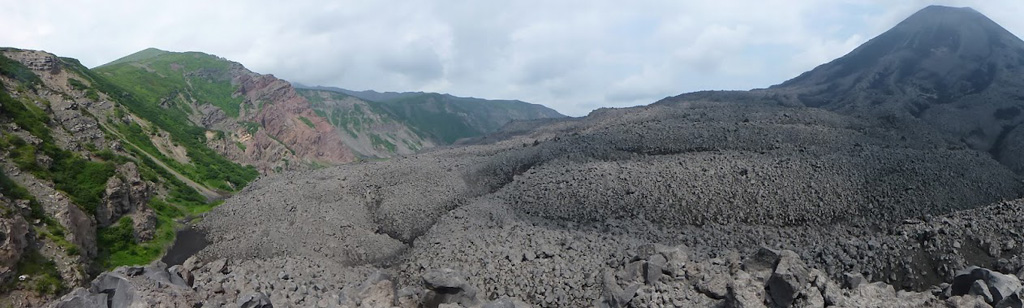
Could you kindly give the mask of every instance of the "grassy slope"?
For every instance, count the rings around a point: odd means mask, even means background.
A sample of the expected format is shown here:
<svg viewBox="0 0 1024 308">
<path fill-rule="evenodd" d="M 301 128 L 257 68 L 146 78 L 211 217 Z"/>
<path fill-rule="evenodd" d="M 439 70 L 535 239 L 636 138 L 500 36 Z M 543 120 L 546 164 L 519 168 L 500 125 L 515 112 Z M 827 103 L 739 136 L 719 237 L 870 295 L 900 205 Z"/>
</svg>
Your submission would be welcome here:
<svg viewBox="0 0 1024 308">
<path fill-rule="evenodd" d="M 100 67 L 86 73 L 96 80 L 110 80 L 105 83 L 101 82 L 102 90 L 134 113 L 170 133 L 172 140 L 186 148 L 193 164 L 182 164 L 145 145 L 151 144 L 146 136 L 133 127 L 119 126 L 119 130 L 148 152 L 195 181 L 211 187 L 227 191 L 239 189 L 259 175 L 253 167 L 244 167 L 224 158 L 206 146 L 205 129 L 194 125 L 187 119 L 191 109 L 178 98 L 185 95 L 202 103 L 209 103 L 219 107 L 231 116 L 238 116 L 241 98 L 232 98 L 235 89 L 227 75 L 230 62 L 209 55 L 198 53 L 165 53 L 143 57 L 141 62 L 121 62 Z M 166 100 L 174 102 L 170 108 L 162 108 L 159 103 Z"/>
<path fill-rule="evenodd" d="M 457 104 L 451 104 L 445 101 L 443 95 L 430 93 L 380 103 L 381 106 L 414 129 L 414 131 L 422 137 L 437 140 L 443 143 L 450 144 L 461 138 L 478 136 L 487 132 L 482 129 L 470 124 L 464 115 L 472 114 L 475 108 L 483 108 L 479 105 Z"/>
<path fill-rule="evenodd" d="M 365 134 L 375 149 L 393 153 L 397 151 L 397 146 L 382 136 L 370 131 L 371 125 L 379 124 L 378 120 L 384 123 L 395 121 L 392 114 L 375 102 L 360 100 L 366 103 L 366 111 L 362 105 L 356 105 L 350 109 L 330 108 L 324 103 L 325 99 L 320 95 L 327 95 L 330 100 L 339 101 L 349 98 L 349 95 L 330 91 L 299 89 L 298 93 L 309 100 L 316 113 L 327 120 L 334 126 L 343 130 L 353 138 L 358 139 L 360 135 Z M 408 144 L 412 144 L 411 148 L 418 149 L 420 141 L 402 140 Z"/>
<path fill-rule="evenodd" d="M 542 106 L 511 100 L 490 100 L 474 98 L 467 98 L 435 93 L 378 93 L 370 91 L 357 92 L 333 88 L 316 88 L 322 91 L 334 92 L 338 95 L 360 97 L 371 105 L 388 114 L 393 118 L 404 123 L 422 138 L 431 139 L 437 142 L 450 144 L 461 138 L 475 137 L 496 131 L 510 120 L 543 117 L 564 117 L 555 111 Z M 368 97 L 392 98 L 374 101 Z M 342 94 L 347 91 L 353 94 Z"/>
<path fill-rule="evenodd" d="M 208 203 L 196 190 L 182 182 L 145 155 L 132 147 L 125 147 L 131 157 L 118 156 L 108 149 L 98 149 L 90 145 L 84 146 L 91 154 L 91 158 L 55 146 L 49 126 L 53 124 L 45 111 L 23 98 L 13 98 L 4 86 L 0 85 L 0 118 L 11 122 L 41 141 L 32 145 L 11 132 L 0 131 L 0 152 L 23 171 L 32 173 L 35 177 L 54 182 L 55 188 L 68 194 L 74 203 L 92 215 L 102 196 L 106 182 L 114 173 L 115 165 L 133 161 L 138 165 L 143 179 L 165 187 L 168 195 L 152 198 L 147 205 L 158 213 L 156 239 L 146 242 L 136 242 L 132 236 L 125 237 L 125 228 L 131 229 L 131 222 L 122 220 L 118 224 L 97 230 L 99 256 L 94 262 L 105 269 L 128 264 L 145 264 L 161 256 L 165 247 L 173 241 L 176 219 L 210 210 L 220 202 Z M 213 161 L 212 169 L 202 165 L 175 166 L 192 172 L 190 176 L 204 178 L 207 183 L 218 181 L 234 183 L 240 188 L 257 175 L 254 170 L 231 163 L 200 144 L 202 140 L 189 135 L 204 137 L 204 130 L 184 125 L 170 125 L 185 141 L 180 143 L 194 145 L 189 150 L 189 156 L 205 158 L 198 161 Z M 30 210 L 23 214 L 28 221 L 40 220 L 44 224 L 33 227 L 37 235 L 65 248 L 69 255 L 76 255 L 79 249 L 65 239 L 65 228 L 43 212 L 41 204 L 26 190 L 0 172 L 0 189 L 6 197 L 29 201 Z M 139 102 L 134 96 L 103 77 L 87 69 L 74 59 L 62 58 L 62 67 L 77 75 L 68 80 L 74 89 L 84 91 L 93 99 L 101 90 L 123 106 L 145 111 L 158 111 Z M 0 292 L 15 289 L 33 289 L 42 293 L 57 293 L 63 286 L 51 260 L 30 249 L 18 264 L 17 273 L 36 277 L 27 282 L 14 282 L 0 286 Z M 42 86 L 41 80 L 29 69 L 18 62 L 0 55 L 0 74 L 15 81 L 16 91 L 22 92 Z M 116 125 L 132 142 L 149 151 L 157 151 L 139 125 Z M 183 118 L 174 113 L 152 122 L 170 124 Z M 241 179 L 233 182 L 231 176 L 214 172 L 225 169 L 241 175 Z M 54 160 L 49 168 L 38 163 L 38 157 L 48 156 Z M 14 209 L 0 209 L 0 215 L 15 215 L 18 211 Z M 117 108 L 115 117 L 123 116 L 123 109 Z M 117 138 L 102 127 L 108 138 Z M 84 111 L 83 116 L 93 116 Z"/>
<path fill-rule="evenodd" d="M 210 103 L 222 109 L 230 116 L 238 116 L 241 99 L 231 97 L 235 90 L 228 75 L 229 62 L 210 55 L 199 53 L 173 53 L 152 49 L 148 49 L 92 70 L 82 69 L 82 73 L 94 84 L 131 112 L 170 133 L 172 140 L 186 148 L 193 164 L 182 164 L 160 153 L 152 143 L 147 132 L 137 124 L 112 123 L 130 142 L 191 179 L 207 186 L 227 191 L 241 188 L 259 175 L 252 166 L 242 166 L 228 160 L 206 147 L 205 129 L 194 125 L 188 119 L 191 108 L 179 98 L 188 97 L 202 103 Z M 97 239 L 101 250 L 97 262 L 103 269 L 130 264 L 145 264 L 161 256 L 166 246 L 174 240 L 175 219 L 208 211 L 220 202 L 209 203 L 196 191 L 176 178 L 167 170 L 132 147 L 127 147 L 137 161 L 144 178 L 161 182 L 170 189 L 166 199 L 152 198 L 147 205 L 158 213 L 156 237 L 151 241 L 137 244 L 131 235 L 131 219 L 124 216 L 117 224 L 97 230 Z M 160 101 L 172 101 L 171 108 L 160 107 Z"/>
</svg>

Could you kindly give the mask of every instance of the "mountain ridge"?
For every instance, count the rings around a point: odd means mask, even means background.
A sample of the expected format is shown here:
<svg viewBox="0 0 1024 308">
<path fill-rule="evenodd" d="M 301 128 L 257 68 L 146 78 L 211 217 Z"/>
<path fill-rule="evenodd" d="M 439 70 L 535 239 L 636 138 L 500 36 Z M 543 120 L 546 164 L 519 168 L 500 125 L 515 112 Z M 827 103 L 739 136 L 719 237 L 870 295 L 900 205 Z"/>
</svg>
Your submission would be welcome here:
<svg viewBox="0 0 1024 308">
<path fill-rule="evenodd" d="M 556 111 L 545 106 L 516 100 L 497 100 L 455 96 L 449 94 L 426 92 L 377 92 L 372 90 L 355 91 L 334 87 L 319 86 L 313 87 L 299 85 L 300 88 L 338 93 L 359 98 L 377 106 L 394 118 L 407 124 L 416 134 L 437 144 L 452 144 L 461 139 L 480 137 L 497 131 L 511 121 L 566 117 Z"/>
</svg>

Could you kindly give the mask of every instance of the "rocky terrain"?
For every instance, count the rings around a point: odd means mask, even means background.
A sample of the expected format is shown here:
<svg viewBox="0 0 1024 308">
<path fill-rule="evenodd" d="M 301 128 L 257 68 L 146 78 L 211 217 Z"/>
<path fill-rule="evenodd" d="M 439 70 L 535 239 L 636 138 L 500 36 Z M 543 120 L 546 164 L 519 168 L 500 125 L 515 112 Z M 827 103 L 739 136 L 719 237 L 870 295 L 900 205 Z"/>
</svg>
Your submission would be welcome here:
<svg viewBox="0 0 1024 308">
<path fill-rule="evenodd" d="M 956 137 L 972 148 L 986 152 L 1018 173 L 1024 172 L 1024 158 L 1019 155 L 1024 132 L 1021 102 L 1024 98 L 1024 49 L 1023 41 L 973 9 L 931 6 L 915 14 L 896 26 L 844 56 L 767 90 L 767 92 L 783 96 L 788 103 L 824 108 L 842 113 L 905 114 L 918 118 L 939 130 Z"/>
<path fill-rule="evenodd" d="M 945 139 L 912 118 L 881 121 L 844 116 L 820 109 L 752 103 L 717 103 L 697 101 L 621 110 L 600 110 L 583 119 L 545 124 L 525 134 L 511 134 L 505 139 L 431 151 L 404 158 L 264 177 L 207 215 L 199 225 L 213 243 L 182 268 L 192 268 L 196 301 L 243 305 L 254 297 L 281 306 L 393 306 L 413 307 L 452 303 L 470 307 L 485 305 L 578 306 L 847 306 L 945 307 L 949 303 L 996 303 L 1020 290 L 1018 272 L 1024 268 L 1019 230 L 1024 201 L 1001 201 L 1020 198 L 1024 187 L 1019 177 L 989 157 Z M 952 283 L 969 264 L 992 269 L 991 279 L 1010 283 L 999 299 L 961 290 Z"/>
<path fill-rule="evenodd" d="M 57 307 L 196 306 L 209 307 L 983 307 L 1021 307 L 1024 293 L 1024 182 L 1013 162 L 922 115 L 907 109 L 923 92 L 907 96 L 882 96 L 877 108 L 830 98 L 811 103 L 815 97 L 844 89 L 854 77 L 803 87 L 800 82 L 818 74 L 813 71 L 778 87 L 747 92 L 705 92 L 686 94 L 643 107 L 597 110 L 583 118 L 511 123 L 497 133 L 399 158 L 264 176 L 200 218 L 195 226 L 212 243 L 183 263 L 117 268 L 49 305 Z M 917 67 L 918 57 L 904 57 L 906 48 L 944 54 L 936 44 L 995 25 L 972 10 L 929 7 L 851 54 L 872 50 L 881 42 L 915 42 L 891 47 L 837 67 L 848 76 L 870 76 L 878 58 L 916 78 L 894 80 L 892 84 L 926 86 L 931 66 Z M 1021 100 L 942 102 L 928 109 L 970 111 L 1023 106 Z M 995 143 L 1012 149 L 1023 142 L 1011 131 Z M 992 58 L 964 55 L 982 68 L 1004 57 L 994 51 Z M 934 89 L 953 89 L 966 75 L 952 74 Z M 992 48 L 1023 45 L 1016 37 Z M 886 38 L 905 32 L 917 41 Z M 964 123 L 985 123 L 984 118 L 964 117 Z"/>
</svg>

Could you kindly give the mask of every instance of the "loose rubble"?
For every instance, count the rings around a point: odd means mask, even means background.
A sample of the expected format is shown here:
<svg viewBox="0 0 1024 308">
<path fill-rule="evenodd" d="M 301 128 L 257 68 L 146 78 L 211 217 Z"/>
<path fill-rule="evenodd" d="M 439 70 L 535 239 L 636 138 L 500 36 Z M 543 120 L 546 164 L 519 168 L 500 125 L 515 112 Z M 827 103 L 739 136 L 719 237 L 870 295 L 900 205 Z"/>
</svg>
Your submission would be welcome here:
<svg viewBox="0 0 1024 308">
<path fill-rule="evenodd" d="M 1020 297 L 1020 286 L 1008 278 L 1024 270 L 1024 220 L 1024 182 L 998 163 L 910 121 L 854 118 L 814 109 L 779 107 L 756 103 L 689 102 L 684 104 L 598 111 L 584 119 L 548 123 L 531 130 L 508 130 L 505 135 L 383 162 L 373 162 L 263 177 L 206 215 L 197 226 L 213 243 L 180 266 L 160 269 L 119 269 L 133 287 L 132 301 L 152 306 L 187 306 L 202 302 L 204 307 L 266 306 L 285 307 L 716 307 L 941 307 L 978 304 L 1012 306 Z M 988 269 L 988 274 L 971 276 L 965 289 L 953 279 L 970 266 Z M 62 302 L 83 302 L 108 293 L 75 291 Z"/>
</svg>

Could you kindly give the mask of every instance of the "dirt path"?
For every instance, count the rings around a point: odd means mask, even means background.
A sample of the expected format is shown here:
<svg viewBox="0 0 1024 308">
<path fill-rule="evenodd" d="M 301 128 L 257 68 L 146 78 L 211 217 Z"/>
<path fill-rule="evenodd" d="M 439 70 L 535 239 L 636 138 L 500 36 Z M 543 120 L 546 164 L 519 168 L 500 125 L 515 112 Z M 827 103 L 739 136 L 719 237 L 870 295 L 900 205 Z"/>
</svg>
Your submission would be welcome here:
<svg viewBox="0 0 1024 308">
<path fill-rule="evenodd" d="M 116 130 L 99 121 L 96 121 L 108 131 L 117 136 L 125 143 L 131 146 L 148 157 L 160 166 L 168 171 L 178 179 L 196 190 L 206 198 L 208 202 L 225 199 L 230 196 L 229 194 L 213 190 L 202 185 L 181 174 L 153 155 L 143 150 L 121 134 Z"/>
</svg>

